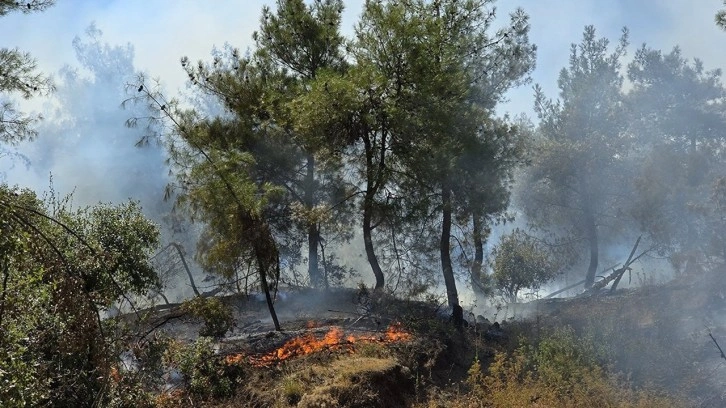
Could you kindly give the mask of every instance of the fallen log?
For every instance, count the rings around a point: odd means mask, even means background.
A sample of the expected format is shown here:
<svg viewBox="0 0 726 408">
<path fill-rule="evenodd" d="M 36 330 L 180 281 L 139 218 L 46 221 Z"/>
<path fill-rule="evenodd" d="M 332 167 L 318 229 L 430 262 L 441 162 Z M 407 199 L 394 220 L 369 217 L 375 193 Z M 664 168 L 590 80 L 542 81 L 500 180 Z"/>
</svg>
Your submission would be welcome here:
<svg viewBox="0 0 726 408">
<path fill-rule="evenodd" d="M 553 292 L 543 298 L 546 299 L 551 298 L 561 293 L 566 291 L 577 287 L 581 285 L 585 282 L 585 279 L 582 279 L 582 280 Z M 620 264 L 616 264 L 614 265 L 606 268 L 602 270 L 598 276 L 598 277 L 602 277 L 601 274 L 618 266 Z"/>
<path fill-rule="evenodd" d="M 635 254 L 641 240 L 642 236 L 639 236 L 634 245 L 626 261 L 623 266 L 615 270 L 608 276 L 594 284 L 591 288 L 586 291 L 583 295 L 591 295 L 596 293 L 605 287 L 611 282 L 614 282 L 610 289 L 611 293 L 615 291 L 620 281 L 626 272 L 632 271 L 631 265 L 654 248 L 652 247 L 642 252 L 638 255 L 634 257 Z"/>
<path fill-rule="evenodd" d="M 564 288 L 558 290 L 544 297 L 544 299 L 552 298 L 553 297 L 561 293 L 566 291 L 577 287 L 581 285 L 586 281 L 584 279 L 579 281 Z"/>
</svg>

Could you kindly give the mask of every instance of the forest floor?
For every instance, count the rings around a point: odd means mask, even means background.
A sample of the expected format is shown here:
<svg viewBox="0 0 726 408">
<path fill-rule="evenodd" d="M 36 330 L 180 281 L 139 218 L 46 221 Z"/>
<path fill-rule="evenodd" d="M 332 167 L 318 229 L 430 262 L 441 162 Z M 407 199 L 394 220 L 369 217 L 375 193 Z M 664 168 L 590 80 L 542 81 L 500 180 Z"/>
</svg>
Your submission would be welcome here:
<svg viewBox="0 0 726 408">
<path fill-rule="evenodd" d="M 726 407 L 726 358 L 716 345 L 726 346 L 726 272 L 719 270 L 697 276 L 681 276 L 667 284 L 619 290 L 611 294 L 607 290 L 593 296 L 530 301 L 528 318 L 496 322 L 474 317 L 462 332 L 454 329 L 442 309 L 432 303 L 405 300 L 353 290 L 337 290 L 324 294 L 312 291 L 289 294 L 276 304 L 284 331 L 275 333 L 263 302 L 254 298 L 226 297 L 222 300 L 234 310 L 235 327 L 223 337 L 213 341 L 214 359 L 218 362 L 216 376 L 226 376 L 227 388 L 223 397 L 206 396 L 196 401 L 188 395 L 192 377 L 170 382 L 164 397 L 169 406 L 332 407 L 405 407 L 514 406 L 518 404 L 484 402 L 473 394 L 472 366 L 477 360 L 483 375 L 491 374 L 498 355 L 512 355 L 525 344 L 534 344 L 562 327 L 570 328 L 581 342 L 590 342 L 607 361 L 600 361 L 603 369 L 621 379 L 618 386 L 633 389 L 643 388 L 671 396 L 682 406 L 705 407 Z M 171 319 L 158 329 L 182 343 L 194 342 L 201 323 L 199 319 L 185 315 Z M 175 308 L 156 313 L 150 324 L 155 325 L 176 313 Z M 221 378 L 206 378 L 206 387 L 214 387 Z M 491 379 L 482 381 L 490 388 L 494 386 Z M 554 406 L 543 403 L 530 406 Z"/>
</svg>

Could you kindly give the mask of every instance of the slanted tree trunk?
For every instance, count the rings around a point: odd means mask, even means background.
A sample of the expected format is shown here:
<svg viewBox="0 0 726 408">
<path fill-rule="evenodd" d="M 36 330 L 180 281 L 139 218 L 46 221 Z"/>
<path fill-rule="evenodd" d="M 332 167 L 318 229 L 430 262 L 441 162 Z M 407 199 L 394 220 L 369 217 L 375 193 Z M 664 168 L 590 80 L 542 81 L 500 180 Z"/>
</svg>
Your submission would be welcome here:
<svg viewBox="0 0 726 408">
<path fill-rule="evenodd" d="M 379 150 L 379 156 L 376 161 L 376 152 L 368 130 L 364 130 L 362 137 L 365 151 L 366 163 L 366 190 L 363 203 L 363 231 L 364 243 L 367 259 L 370 265 L 376 281 L 375 286 L 375 291 L 384 288 L 385 278 L 376 256 L 372 239 L 372 232 L 373 228 L 372 221 L 376 194 L 383 184 L 383 178 L 385 154 L 385 138 L 386 132 L 382 130 Z"/>
<path fill-rule="evenodd" d="M 316 220 L 308 220 L 308 275 L 310 280 L 311 286 L 319 288 L 323 286 L 323 278 L 320 272 L 318 259 L 319 229 Z M 306 209 L 311 210 L 315 207 L 314 195 L 315 189 L 315 182 L 314 178 L 315 172 L 315 157 L 311 154 L 307 156 L 306 167 L 306 173 L 304 189 L 305 193 L 304 197 Z"/>
<path fill-rule="evenodd" d="M 594 281 L 598 265 L 598 257 L 599 253 L 598 246 L 598 233 L 594 215 L 591 208 L 587 207 L 585 210 L 585 220 L 588 240 L 590 253 L 590 261 L 585 280 L 585 289 L 591 288 L 594 283 Z"/>
<path fill-rule="evenodd" d="M 255 258 L 258 265 L 260 284 L 265 296 L 268 309 L 276 331 L 281 331 L 281 327 L 278 320 L 271 295 L 267 278 L 271 273 L 275 276 L 279 276 L 279 256 L 276 243 L 268 225 L 263 222 L 259 222 L 257 227 L 258 229 L 257 238 L 252 241 Z"/>
<path fill-rule="evenodd" d="M 442 201 L 443 209 L 442 226 L 440 244 L 440 254 L 442 267 L 442 271 L 447 292 L 447 298 L 449 306 L 452 307 L 452 316 L 455 326 L 460 329 L 463 328 L 463 310 L 459 303 L 458 295 L 450 253 L 451 226 L 452 224 L 452 204 L 451 189 L 447 180 L 442 184 Z"/>
<path fill-rule="evenodd" d="M 182 263 L 188 277 L 190 284 L 195 296 L 200 296 L 200 293 L 196 285 L 192 274 L 189 268 L 184 255 L 183 248 L 181 245 L 175 242 L 171 242 L 167 247 L 171 246 L 176 250 L 182 261 Z"/>
<path fill-rule="evenodd" d="M 375 286 L 375 290 L 383 289 L 384 284 L 384 276 L 376 255 L 374 249 L 372 238 L 372 221 L 373 199 L 372 194 L 366 192 L 363 208 L 363 231 L 364 243 L 367 259 L 370 265 L 376 280 Z"/>
</svg>

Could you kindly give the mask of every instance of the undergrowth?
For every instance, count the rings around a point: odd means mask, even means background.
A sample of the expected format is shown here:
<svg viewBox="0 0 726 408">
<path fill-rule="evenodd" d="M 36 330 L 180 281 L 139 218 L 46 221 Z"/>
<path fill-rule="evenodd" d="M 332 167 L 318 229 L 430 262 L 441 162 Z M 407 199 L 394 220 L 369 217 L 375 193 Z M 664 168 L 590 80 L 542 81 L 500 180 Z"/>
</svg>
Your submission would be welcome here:
<svg viewBox="0 0 726 408">
<path fill-rule="evenodd" d="M 644 387 L 636 388 L 622 376 L 613 372 L 606 360 L 607 356 L 592 338 L 578 336 L 572 328 L 566 327 L 557 329 L 535 342 L 524 340 L 514 350 L 497 352 L 492 363 L 485 368 L 479 359 L 475 359 L 469 370 L 465 386 L 456 395 L 447 395 L 445 401 L 439 396 L 430 399 L 417 407 L 450 407 L 454 408 L 493 407 L 612 407 L 637 408 L 686 407 L 686 403 L 673 396 Z"/>
<path fill-rule="evenodd" d="M 424 304 L 403 302 L 385 311 L 387 315 L 399 315 L 412 335 L 412 341 L 386 344 L 362 342 L 349 349 L 324 351 L 292 359 L 271 367 L 253 367 L 247 363 L 229 364 L 215 352 L 215 341 L 210 337 L 202 337 L 190 344 L 172 340 L 164 342 L 163 365 L 178 372 L 183 380 L 177 389 L 158 395 L 150 406 L 167 408 L 199 406 L 212 407 L 393 407 L 431 408 L 518 407 L 623 407 L 627 408 L 688 407 L 686 401 L 662 392 L 664 384 L 648 384 L 639 380 L 640 374 L 621 359 L 631 354 L 637 344 L 625 341 L 634 337 L 634 328 L 622 313 L 612 317 L 608 311 L 590 307 L 575 326 L 559 319 L 509 322 L 498 325 L 483 323 L 459 332 Z M 664 354 L 662 344 L 648 343 L 653 350 L 644 350 L 645 355 Z M 137 400 L 150 401 L 150 394 L 142 394 Z"/>
</svg>

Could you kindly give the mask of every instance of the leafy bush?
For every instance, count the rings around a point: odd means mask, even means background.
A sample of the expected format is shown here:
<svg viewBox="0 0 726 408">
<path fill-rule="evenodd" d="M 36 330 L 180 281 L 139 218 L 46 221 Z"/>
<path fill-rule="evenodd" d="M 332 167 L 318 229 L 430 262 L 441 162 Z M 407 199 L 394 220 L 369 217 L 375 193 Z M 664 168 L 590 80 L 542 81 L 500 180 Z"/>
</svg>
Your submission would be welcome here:
<svg viewBox="0 0 726 408">
<path fill-rule="evenodd" d="M 214 352 L 211 337 L 201 337 L 188 346 L 177 342 L 172 342 L 165 356 L 165 363 L 171 368 L 177 369 L 184 379 L 187 385 L 189 394 L 204 399 L 229 397 L 233 392 L 233 382 L 234 376 L 227 372 L 226 368 Z"/>
<path fill-rule="evenodd" d="M 0 407 L 44 406 L 89 406 L 99 403 L 108 389 L 109 374 L 117 358 L 112 346 L 120 336 L 113 328 L 113 319 L 102 321 L 99 312 L 126 295 L 143 295 L 159 282 L 147 259 L 157 244 L 158 232 L 154 224 L 144 218 L 138 205 L 133 202 L 116 206 L 102 205 L 80 209 L 70 209 L 70 198 L 58 199 L 52 193 L 44 202 L 29 190 L 19 190 L 0 184 Z"/>
<path fill-rule="evenodd" d="M 182 310 L 204 320 L 204 325 L 199 332 L 199 336 L 223 337 L 227 331 L 231 329 L 234 323 L 233 315 L 229 307 L 224 304 L 220 299 L 212 297 L 211 298 L 195 297 L 194 299 L 184 302 L 182 306 Z"/>
<path fill-rule="evenodd" d="M 504 298 L 511 302 L 516 302 L 521 289 L 529 289 L 536 290 L 556 276 L 558 267 L 552 258 L 551 254 L 531 237 L 518 229 L 510 234 L 502 237 L 500 243 L 493 251 L 493 275 L 495 287 Z"/>
<path fill-rule="evenodd" d="M 158 392 L 164 386 L 164 376 L 163 357 L 172 341 L 167 336 L 157 335 L 147 341 L 139 342 L 130 350 L 124 350 L 127 355 L 132 356 L 131 366 L 127 366 L 128 361 L 119 363 L 111 369 L 106 393 L 101 401 L 102 406 L 110 408 L 155 407 Z"/>
</svg>

